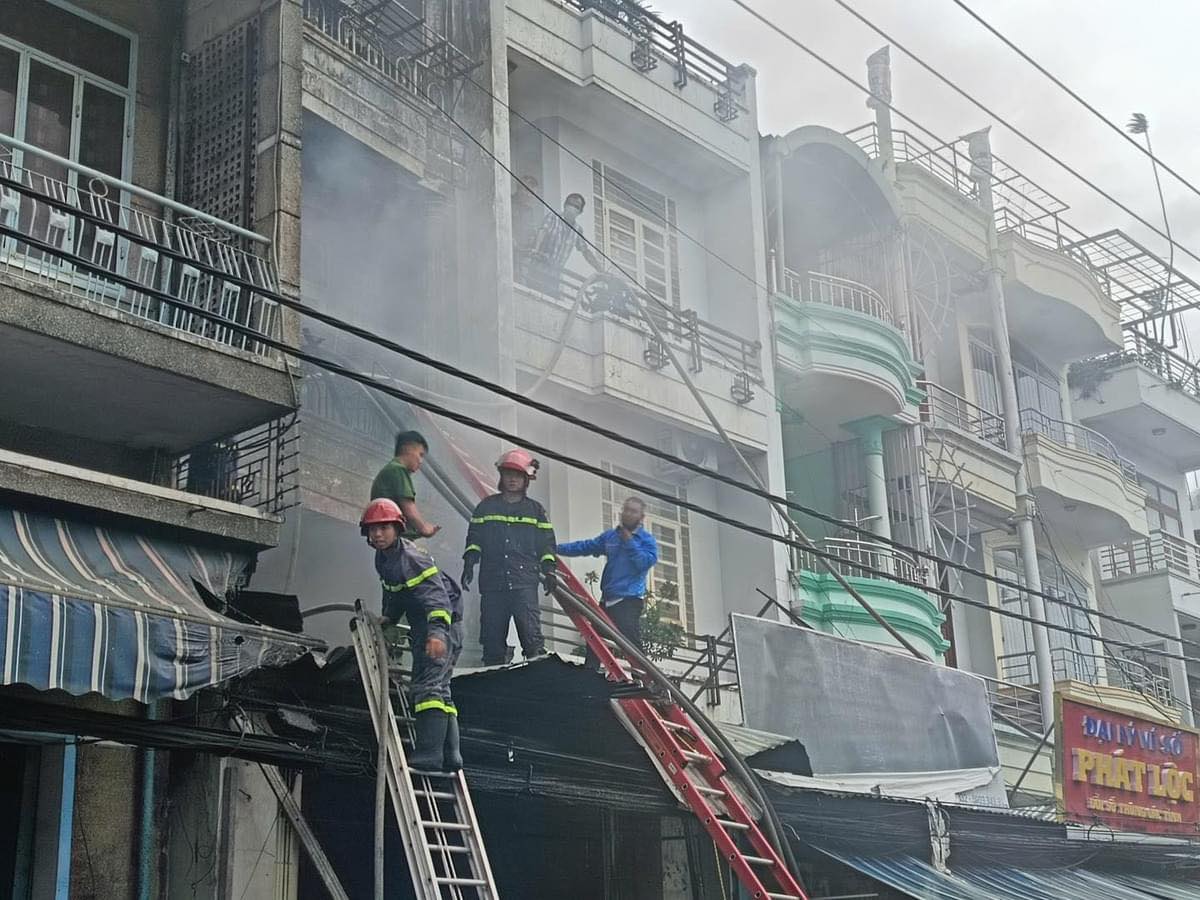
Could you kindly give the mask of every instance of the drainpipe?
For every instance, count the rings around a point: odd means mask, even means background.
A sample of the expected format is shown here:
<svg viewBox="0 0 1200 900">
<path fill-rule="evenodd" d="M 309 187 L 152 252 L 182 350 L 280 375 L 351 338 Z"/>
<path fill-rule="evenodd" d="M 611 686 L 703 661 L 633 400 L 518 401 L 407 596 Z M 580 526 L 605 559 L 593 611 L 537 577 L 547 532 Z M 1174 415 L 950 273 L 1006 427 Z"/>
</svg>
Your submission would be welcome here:
<svg viewBox="0 0 1200 900">
<path fill-rule="evenodd" d="M 155 865 L 157 829 L 155 811 L 156 792 L 155 788 L 157 763 L 156 751 L 152 749 L 142 749 L 141 791 L 141 806 L 139 826 L 138 877 L 138 900 L 152 900 L 155 893 Z M 146 721 L 154 721 L 159 718 L 157 702 L 152 702 L 147 706 Z"/>
<path fill-rule="evenodd" d="M 892 91 L 891 86 L 890 47 L 884 46 L 867 58 L 869 95 L 866 104 L 875 114 L 876 135 L 878 143 L 878 156 L 882 170 L 889 177 L 893 175 L 895 162 L 892 127 L 891 112 Z"/>
<path fill-rule="evenodd" d="M 1054 721 L 1054 683 L 1044 601 L 1041 596 L 1042 584 L 1038 563 L 1034 527 L 1034 500 L 1030 490 L 1023 456 L 1018 403 L 1007 324 L 1001 262 L 995 225 L 989 128 L 965 136 L 972 164 L 971 176 L 977 186 L 980 204 L 987 216 L 987 293 L 991 309 L 998 361 L 998 378 L 1001 387 L 1006 437 L 1009 448 L 1021 460 L 1015 476 L 1016 511 L 1015 522 L 1032 625 L 1043 728 L 1050 731 Z"/>
</svg>

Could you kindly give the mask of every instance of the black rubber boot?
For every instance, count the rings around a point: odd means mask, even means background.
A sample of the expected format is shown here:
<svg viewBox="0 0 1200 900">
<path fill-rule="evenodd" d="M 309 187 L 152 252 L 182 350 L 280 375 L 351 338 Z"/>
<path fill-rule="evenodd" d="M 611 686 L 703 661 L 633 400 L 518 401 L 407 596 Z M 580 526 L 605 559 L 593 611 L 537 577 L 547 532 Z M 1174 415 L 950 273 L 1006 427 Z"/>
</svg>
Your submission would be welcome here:
<svg viewBox="0 0 1200 900">
<path fill-rule="evenodd" d="M 461 755 L 459 741 L 459 728 L 457 715 L 448 714 L 444 747 L 444 770 L 448 772 L 457 771 L 463 767 L 463 761 Z"/>
<path fill-rule="evenodd" d="M 442 772 L 447 729 L 447 713 L 439 709 L 428 709 L 417 713 L 415 717 L 415 727 L 416 735 L 415 746 L 408 760 L 411 769 L 429 772 Z"/>
</svg>

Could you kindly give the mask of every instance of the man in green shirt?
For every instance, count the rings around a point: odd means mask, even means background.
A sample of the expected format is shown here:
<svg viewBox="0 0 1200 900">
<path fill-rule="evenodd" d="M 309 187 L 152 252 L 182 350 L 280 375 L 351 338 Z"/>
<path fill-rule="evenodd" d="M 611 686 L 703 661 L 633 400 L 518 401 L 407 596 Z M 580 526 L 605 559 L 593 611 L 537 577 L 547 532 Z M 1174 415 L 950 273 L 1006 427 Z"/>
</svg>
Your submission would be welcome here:
<svg viewBox="0 0 1200 900">
<path fill-rule="evenodd" d="M 428 538 L 440 531 L 440 526 L 425 522 L 417 507 L 412 477 L 419 470 L 428 451 L 427 440 L 418 431 L 408 431 L 397 434 L 394 450 L 395 457 L 381 469 L 372 483 L 370 499 L 386 498 L 396 503 L 404 514 L 407 522 L 406 535 Z"/>
</svg>

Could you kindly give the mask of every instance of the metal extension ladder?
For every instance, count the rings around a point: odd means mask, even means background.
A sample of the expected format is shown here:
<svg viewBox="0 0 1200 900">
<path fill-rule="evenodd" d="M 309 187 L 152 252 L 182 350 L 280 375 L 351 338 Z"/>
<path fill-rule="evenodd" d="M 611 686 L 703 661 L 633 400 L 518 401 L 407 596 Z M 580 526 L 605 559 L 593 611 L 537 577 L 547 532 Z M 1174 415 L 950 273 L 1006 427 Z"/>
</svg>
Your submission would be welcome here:
<svg viewBox="0 0 1200 900">
<path fill-rule="evenodd" d="M 498 900 L 499 896 L 483 843 L 464 773 L 423 773 L 409 768 L 403 743 L 411 745 L 415 734 L 407 696 L 399 678 L 401 667 L 391 665 L 387 645 L 378 618 L 365 610 L 359 601 L 352 627 L 354 648 L 375 731 L 386 762 L 386 781 L 418 900 Z"/>
<path fill-rule="evenodd" d="M 647 699 L 635 696 L 612 701 L 619 718 L 640 740 L 662 777 L 702 824 L 750 897 L 760 900 L 808 900 L 801 885 L 759 826 L 756 817 L 740 795 L 717 751 L 683 709 L 668 699 Z M 603 667 L 610 681 L 637 689 L 641 685 L 635 674 L 631 674 L 589 621 L 559 595 L 557 599 Z M 563 591 L 588 604 L 601 615 L 606 615 L 585 587 L 559 559 L 557 571 L 561 583 L 555 594 Z M 491 493 L 491 487 L 484 474 L 470 463 L 465 453 L 451 444 L 460 470 L 481 498 Z"/>
</svg>

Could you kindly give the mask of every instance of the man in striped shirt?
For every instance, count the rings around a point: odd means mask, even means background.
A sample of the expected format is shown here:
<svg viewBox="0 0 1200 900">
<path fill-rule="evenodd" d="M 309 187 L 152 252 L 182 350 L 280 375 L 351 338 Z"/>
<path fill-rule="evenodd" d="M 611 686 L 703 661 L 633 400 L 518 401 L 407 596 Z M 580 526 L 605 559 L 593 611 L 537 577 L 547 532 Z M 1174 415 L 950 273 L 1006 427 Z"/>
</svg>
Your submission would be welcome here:
<svg viewBox="0 0 1200 900">
<path fill-rule="evenodd" d="M 566 198 L 561 216 L 548 210 L 536 235 L 529 260 L 528 285 L 539 292 L 555 296 L 560 296 L 563 271 L 573 251 L 579 250 L 595 270 L 602 271 L 604 267 L 580 231 L 576 222 L 586 206 L 584 198 L 580 193 L 571 193 Z"/>
</svg>

